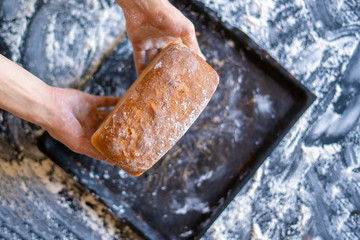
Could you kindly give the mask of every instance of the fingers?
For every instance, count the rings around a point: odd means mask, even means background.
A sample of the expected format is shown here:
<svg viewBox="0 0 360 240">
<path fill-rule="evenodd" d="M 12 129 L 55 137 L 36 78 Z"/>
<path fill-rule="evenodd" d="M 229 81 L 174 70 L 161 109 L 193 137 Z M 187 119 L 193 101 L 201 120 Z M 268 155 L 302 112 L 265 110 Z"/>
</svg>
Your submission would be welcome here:
<svg viewBox="0 0 360 240">
<path fill-rule="evenodd" d="M 86 153 L 85 154 L 97 160 L 99 160 L 107 163 L 112 166 L 115 165 L 111 160 L 106 158 L 95 149 L 92 146 L 92 149 L 88 149 L 88 152 Z"/>
<path fill-rule="evenodd" d="M 113 166 L 114 164 L 113 162 L 105 157 L 95 149 L 92 145 L 90 140 L 85 137 L 83 137 L 79 139 L 80 144 L 77 146 L 80 146 L 76 149 L 72 149 L 72 150 L 81 154 L 83 154 L 93 158 L 97 160 L 103 161 Z"/>
<path fill-rule="evenodd" d="M 195 32 L 195 30 L 194 26 L 190 21 L 184 28 L 182 32 L 182 36 L 181 39 L 184 44 L 189 47 L 196 53 L 205 60 L 205 58 L 203 54 L 202 54 L 198 44 Z"/>
<path fill-rule="evenodd" d="M 116 105 L 117 102 L 121 99 L 120 97 L 106 96 L 95 96 L 95 100 L 96 100 L 97 107 L 107 107 Z"/>
<path fill-rule="evenodd" d="M 157 54 L 158 53 L 158 49 L 151 49 L 146 51 L 146 55 L 147 63 L 149 64 Z"/>
<path fill-rule="evenodd" d="M 101 154 L 94 148 L 91 146 L 85 154 L 86 155 L 87 155 L 97 160 L 99 160 L 107 163 L 112 166 L 113 166 L 116 164 L 110 160 L 111 159 L 106 158 Z"/>
<path fill-rule="evenodd" d="M 134 63 L 138 77 L 145 68 L 145 51 L 143 50 L 135 50 L 135 48 L 133 54 L 134 59 Z"/>
<path fill-rule="evenodd" d="M 98 119 L 99 121 L 103 121 L 110 112 L 112 110 L 98 110 Z"/>
</svg>

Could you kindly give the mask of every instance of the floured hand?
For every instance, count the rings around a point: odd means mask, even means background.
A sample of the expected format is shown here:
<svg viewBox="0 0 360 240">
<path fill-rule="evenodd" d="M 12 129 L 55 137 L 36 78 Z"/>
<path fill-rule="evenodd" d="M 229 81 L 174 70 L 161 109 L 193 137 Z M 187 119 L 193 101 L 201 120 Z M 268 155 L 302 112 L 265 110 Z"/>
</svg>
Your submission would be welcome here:
<svg viewBox="0 0 360 240">
<path fill-rule="evenodd" d="M 67 89 L 53 88 L 53 92 L 51 101 L 55 104 L 53 113 L 49 114 L 49 119 L 47 123 L 44 127 L 50 134 L 50 135 L 58 140 L 75 152 L 87 155 L 96 159 L 108 162 L 110 164 L 114 165 L 103 157 L 91 144 L 90 140 L 92 135 L 96 130 L 99 124 L 108 114 L 110 110 L 99 110 L 99 108 L 113 106 L 118 102 L 119 98 L 115 97 L 107 97 L 90 95 L 74 89 Z"/>
<path fill-rule="evenodd" d="M 136 1 L 132 0 L 116 0 L 119 5 L 123 8 L 126 20 L 126 24 L 128 36 L 133 46 L 135 67 L 138 75 L 143 71 L 146 66 L 159 51 L 173 41 L 180 41 L 192 49 L 202 57 L 196 37 L 194 25 L 177 9 L 166 0 L 140 0 Z"/>
<path fill-rule="evenodd" d="M 96 159 L 106 161 L 111 164 L 92 146 L 90 140 L 92 135 L 98 127 L 99 121 L 102 121 L 109 112 L 108 110 L 100 110 L 98 108 L 114 106 L 120 98 L 114 97 L 105 97 L 90 95 L 74 89 L 64 89 L 52 87 L 46 84 L 32 74 L 0 54 L 0 108 L 10 112 L 28 121 L 41 126 L 47 130 L 53 137 L 60 141 L 72 150 L 79 153 L 87 155 Z"/>
</svg>

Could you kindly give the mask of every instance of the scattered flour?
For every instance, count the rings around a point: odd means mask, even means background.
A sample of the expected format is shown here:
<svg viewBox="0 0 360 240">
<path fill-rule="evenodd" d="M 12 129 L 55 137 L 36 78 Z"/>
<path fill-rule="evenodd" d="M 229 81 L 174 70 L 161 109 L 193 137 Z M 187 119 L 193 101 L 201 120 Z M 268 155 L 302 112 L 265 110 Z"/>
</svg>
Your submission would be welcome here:
<svg viewBox="0 0 360 240">
<path fill-rule="evenodd" d="M 27 28 L 28 23 L 30 18 L 35 10 L 35 4 L 37 0 L 17 0 L 19 6 L 21 10 L 17 11 L 16 19 L 2 22 L 2 26 L 0 28 L 0 34 L 3 38 L 5 42 L 9 47 L 11 52 L 13 53 L 12 60 L 18 62 L 20 55 L 20 47 L 22 43 L 22 39 Z M 14 1 L 12 0 L 6 0 L 9 1 Z"/>
<path fill-rule="evenodd" d="M 162 66 L 162 62 L 160 60 L 154 67 L 154 69 L 157 69 L 161 67 Z"/>
<path fill-rule="evenodd" d="M 269 95 L 262 95 L 258 93 L 255 93 L 254 95 L 254 99 L 256 106 L 256 112 L 260 114 L 269 114 L 269 115 L 273 114 L 272 103 Z"/>
<path fill-rule="evenodd" d="M 173 206 L 177 209 L 174 211 L 176 215 L 177 214 L 181 215 L 186 214 L 191 211 L 198 211 L 202 213 L 206 213 L 210 211 L 210 209 L 208 205 L 208 203 L 204 202 L 201 201 L 201 199 L 193 197 L 189 197 L 185 199 L 185 202 L 183 206 L 182 207 L 178 207 L 179 203 L 174 203 Z"/>
<path fill-rule="evenodd" d="M 106 207 L 98 202 L 90 193 L 83 192 L 76 182 L 65 174 L 61 168 L 54 164 L 51 160 L 47 159 L 39 161 L 24 158 L 21 163 L 14 161 L 8 162 L 1 159 L 0 164 L 1 187 L 0 192 L 0 207 L 5 207 L 10 214 L 9 216 L 2 215 L 8 217 L 10 222 L 4 224 L 5 226 L 13 224 L 13 221 L 23 221 L 30 226 L 30 230 L 38 228 L 42 221 L 48 219 L 52 221 L 43 224 L 42 237 L 48 238 L 52 236 L 69 236 L 66 234 L 79 234 L 82 230 L 81 237 L 101 239 L 112 239 L 119 236 L 114 216 L 106 211 Z M 35 214 L 38 219 L 38 223 L 27 222 L 27 219 L 33 219 Z M 25 228 L 22 231 L 23 236 L 30 236 L 29 229 Z M 23 202 L 21 208 L 16 204 L 6 204 L 6 202 Z M 86 203 L 89 203 L 96 208 L 89 207 Z M 20 184 L 20 188 L 11 186 Z M 65 224 L 65 230 L 61 227 Z"/>
</svg>

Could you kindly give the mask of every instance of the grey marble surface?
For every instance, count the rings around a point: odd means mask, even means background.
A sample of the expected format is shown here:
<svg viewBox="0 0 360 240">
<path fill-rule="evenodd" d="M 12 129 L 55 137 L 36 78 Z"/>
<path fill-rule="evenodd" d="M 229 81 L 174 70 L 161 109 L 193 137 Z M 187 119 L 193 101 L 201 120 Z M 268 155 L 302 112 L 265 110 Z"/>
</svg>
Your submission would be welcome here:
<svg viewBox="0 0 360 240">
<path fill-rule="evenodd" d="M 0 174 L 1 178 L 0 203 L 0 239 L 136 239 L 136 235 L 126 225 L 111 214 L 105 206 L 50 160 L 40 153 L 36 145 L 36 140 L 43 132 L 40 128 L 22 120 L 0 109 Z M 63 0 L 1 0 L 0 5 L 0 53 L 11 59 L 36 75 L 50 85 L 61 87 L 80 87 L 97 68 L 103 57 L 107 55 L 124 36 L 125 23 L 122 12 L 115 2 L 98 0 L 91 1 Z"/>
<path fill-rule="evenodd" d="M 280 0 L 213 0 L 200 0 L 218 13 L 222 19 L 245 32 L 312 91 L 317 95 L 318 99 L 297 123 L 257 172 L 255 176 L 239 194 L 205 235 L 205 239 L 360 239 L 360 138 L 359 134 L 360 98 L 360 3 L 354 0 L 343 1 L 303 0 L 288 1 Z M 0 203 L 0 236 L 6 239 L 132 239 L 137 237 L 118 220 L 100 203 L 60 169 L 35 149 L 35 139 L 42 131 L 38 128 L 2 111 L 0 115 L 0 174 L 1 178 Z M 102 56 L 109 51 L 123 34 L 123 21 L 121 12 L 112 1 L 67 1 L 55 0 L 49 1 L 3 0 L 0 4 L 0 52 L 28 69 L 50 84 L 58 86 L 79 86 L 96 67 Z M 106 32 L 108 38 L 92 41 L 100 32 Z M 34 51 L 40 37 L 43 50 Z"/>
<path fill-rule="evenodd" d="M 359 136 L 359 79 L 360 55 L 359 34 L 360 20 L 359 3 L 355 1 L 258 1 L 254 0 L 236 1 L 205 1 L 206 5 L 217 10 L 222 19 L 243 30 L 304 84 L 317 95 L 318 99 L 290 132 L 257 172 L 251 183 L 241 192 L 208 232 L 207 239 L 360 239 L 360 234 L 360 189 L 359 160 L 360 155 Z"/>
</svg>

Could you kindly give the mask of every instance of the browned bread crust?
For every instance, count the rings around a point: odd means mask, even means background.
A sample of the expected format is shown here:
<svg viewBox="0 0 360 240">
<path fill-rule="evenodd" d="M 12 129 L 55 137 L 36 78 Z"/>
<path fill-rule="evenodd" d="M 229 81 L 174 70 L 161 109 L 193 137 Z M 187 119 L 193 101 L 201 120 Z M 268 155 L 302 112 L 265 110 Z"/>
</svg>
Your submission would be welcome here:
<svg viewBox="0 0 360 240">
<path fill-rule="evenodd" d="M 107 158 L 112 160 L 117 166 L 134 176 L 138 176 L 150 168 L 181 138 L 207 105 L 218 84 L 219 77 L 215 70 L 200 57 L 183 44 L 175 42 L 165 48 L 142 73 L 125 94 L 93 135 L 91 140 L 94 147 Z"/>
</svg>

